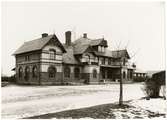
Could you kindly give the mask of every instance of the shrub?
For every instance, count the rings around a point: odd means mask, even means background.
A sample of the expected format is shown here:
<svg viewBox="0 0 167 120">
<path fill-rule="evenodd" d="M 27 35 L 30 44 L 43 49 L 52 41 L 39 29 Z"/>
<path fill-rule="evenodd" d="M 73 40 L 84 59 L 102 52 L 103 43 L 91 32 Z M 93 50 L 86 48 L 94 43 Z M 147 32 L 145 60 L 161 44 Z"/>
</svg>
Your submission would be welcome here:
<svg viewBox="0 0 167 120">
<path fill-rule="evenodd" d="M 161 86 L 154 81 L 152 79 L 151 77 L 151 79 L 147 79 L 144 86 L 143 90 L 147 97 L 154 98 L 158 98 L 159 97 L 159 93 Z"/>
<path fill-rule="evenodd" d="M 1 79 L 2 82 L 10 82 L 15 83 L 16 81 L 14 74 L 13 76 L 2 76 Z"/>
</svg>

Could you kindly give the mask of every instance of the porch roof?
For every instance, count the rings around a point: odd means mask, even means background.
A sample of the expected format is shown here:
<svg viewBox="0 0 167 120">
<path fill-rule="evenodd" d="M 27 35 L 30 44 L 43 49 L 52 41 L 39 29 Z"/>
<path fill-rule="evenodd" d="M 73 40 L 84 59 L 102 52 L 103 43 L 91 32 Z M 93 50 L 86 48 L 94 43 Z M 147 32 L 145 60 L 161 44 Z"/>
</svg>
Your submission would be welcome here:
<svg viewBox="0 0 167 120">
<path fill-rule="evenodd" d="M 120 68 L 120 66 L 116 66 L 108 65 L 100 65 L 100 67 L 104 67 L 113 68 Z"/>
</svg>

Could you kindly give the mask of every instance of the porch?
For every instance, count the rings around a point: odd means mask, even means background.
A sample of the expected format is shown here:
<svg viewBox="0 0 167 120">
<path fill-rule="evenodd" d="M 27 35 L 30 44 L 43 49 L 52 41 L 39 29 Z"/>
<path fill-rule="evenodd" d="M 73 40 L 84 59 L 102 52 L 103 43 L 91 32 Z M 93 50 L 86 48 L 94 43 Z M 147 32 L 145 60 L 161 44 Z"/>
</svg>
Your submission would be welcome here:
<svg viewBox="0 0 167 120">
<path fill-rule="evenodd" d="M 106 82 L 104 83 L 109 82 L 118 82 L 120 78 L 120 67 L 118 66 L 110 67 L 112 66 L 100 66 L 100 82 Z"/>
</svg>

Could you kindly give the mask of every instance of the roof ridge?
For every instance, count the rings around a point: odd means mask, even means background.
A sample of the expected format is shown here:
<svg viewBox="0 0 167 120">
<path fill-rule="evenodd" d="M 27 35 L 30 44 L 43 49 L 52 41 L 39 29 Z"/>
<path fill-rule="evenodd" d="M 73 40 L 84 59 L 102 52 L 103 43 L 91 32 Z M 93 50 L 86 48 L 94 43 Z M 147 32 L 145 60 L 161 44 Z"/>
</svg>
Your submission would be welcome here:
<svg viewBox="0 0 167 120">
<path fill-rule="evenodd" d="M 39 40 L 43 37 L 39 38 L 38 38 L 28 41 L 23 42 L 25 43 L 31 42 L 34 41 Z M 46 38 L 54 35 L 52 34 L 49 35 L 43 38 Z"/>
<path fill-rule="evenodd" d="M 81 38 L 89 40 L 93 40 L 94 39 L 86 38 L 85 38 L 81 36 L 82 37 L 77 38 L 76 40 L 72 41 L 72 43 L 76 42 L 76 41 L 81 39 Z"/>
</svg>

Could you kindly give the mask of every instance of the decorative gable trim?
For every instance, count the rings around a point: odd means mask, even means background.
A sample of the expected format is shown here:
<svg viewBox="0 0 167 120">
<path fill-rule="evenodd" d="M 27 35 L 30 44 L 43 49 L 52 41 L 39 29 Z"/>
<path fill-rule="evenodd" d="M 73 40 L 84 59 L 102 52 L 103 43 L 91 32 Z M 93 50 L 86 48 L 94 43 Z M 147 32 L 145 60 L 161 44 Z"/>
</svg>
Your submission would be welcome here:
<svg viewBox="0 0 167 120">
<path fill-rule="evenodd" d="M 56 46 L 60 47 L 60 48 L 64 54 L 65 52 L 66 54 L 66 51 L 62 44 L 61 43 L 58 39 L 56 35 L 54 33 L 53 37 L 41 48 L 43 49 L 46 45 L 51 44 L 55 45 Z"/>
</svg>

